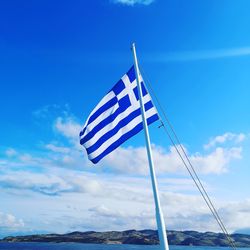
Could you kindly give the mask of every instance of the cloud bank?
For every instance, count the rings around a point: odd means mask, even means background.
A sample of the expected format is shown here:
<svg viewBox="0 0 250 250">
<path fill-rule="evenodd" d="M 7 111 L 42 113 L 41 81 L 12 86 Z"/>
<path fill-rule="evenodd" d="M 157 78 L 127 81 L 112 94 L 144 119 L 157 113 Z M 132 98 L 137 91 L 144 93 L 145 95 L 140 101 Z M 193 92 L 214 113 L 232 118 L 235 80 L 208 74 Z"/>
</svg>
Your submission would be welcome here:
<svg viewBox="0 0 250 250">
<path fill-rule="evenodd" d="M 236 134 L 234 133 L 228 132 L 221 135 L 214 137 L 210 138 L 209 143 L 204 145 L 204 147 L 205 149 L 209 149 L 219 144 L 223 144 L 227 142 L 239 143 L 243 142 L 246 138 L 246 135 L 242 133 Z"/>
<path fill-rule="evenodd" d="M 250 47 L 243 47 L 241 48 L 236 48 L 222 49 L 212 50 L 190 51 L 175 52 L 163 53 L 157 54 L 157 53 L 149 55 L 148 58 L 150 61 L 166 63 L 164 62 L 183 62 L 192 61 L 205 60 L 220 59 L 234 57 L 250 56 Z"/>
<path fill-rule="evenodd" d="M 10 147 L 5 149 L 0 157 L 0 188 L 5 209 L 11 213 L 0 213 L 0 232 L 28 232 L 32 232 L 37 229 L 48 232 L 62 232 L 80 230 L 123 230 L 131 228 L 139 229 L 156 227 L 155 221 L 153 200 L 145 147 L 121 147 L 109 155 L 94 167 L 88 160 L 84 149 L 79 145 L 78 136 L 81 127 L 76 118 L 66 113 L 55 118 L 52 124 L 55 137 L 48 141 L 39 144 L 39 148 L 26 151 Z M 215 231 L 219 230 L 192 182 L 188 177 L 186 171 L 173 147 L 165 148 L 158 145 L 153 145 L 153 152 L 158 179 L 161 201 L 168 229 L 192 230 L 206 231 L 210 230 Z M 211 138 L 202 152 L 189 152 L 186 147 L 185 150 L 199 174 L 208 175 L 222 174 L 230 170 L 232 162 L 242 159 L 242 143 L 246 137 L 243 133 L 237 134 L 228 132 Z M 231 232 L 241 227 L 243 216 L 245 222 L 243 226 L 246 227 L 249 222 L 248 200 L 231 204 L 224 202 L 219 203 L 219 212 Z M 202 182 L 208 190 L 212 190 L 208 183 Z M 32 207 L 32 213 L 27 211 L 27 207 Z M 17 205 L 13 206 L 10 201 L 14 200 Z M 42 117 L 46 116 L 46 112 L 42 112 Z M 21 213 L 22 219 L 17 219 Z"/>
<path fill-rule="evenodd" d="M 0 211 L 0 238 L 2 234 L 3 235 L 14 234 L 18 232 L 18 231 L 22 231 L 25 226 L 25 225 L 22 219 L 18 219 L 13 215 L 9 213 L 4 213 Z"/>
<path fill-rule="evenodd" d="M 155 1 L 153 0 L 112 0 L 113 3 L 123 4 L 124 5 L 133 6 L 137 4 L 145 5 L 149 5 L 153 3 Z"/>
<path fill-rule="evenodd" d="M 237 159 L 241 159 L 242 147 L 232 147 L 228 148 L 216 147 L 211 153 L 205 154 L 198 153 L 190 154 L 186 148 L 186 152 L 198 173 L 205 174 L 221 174 L 228 171 L 228 167 L 230 162 Z M 124 148 L 120 147 L 115 153 L 112 153 L 103 160 L 102 165 L 112 169 L 112 170 L 123 173 L 136 174 L 146 175 L 148 173 L 147 162 L 146 148 L 144 147 L 132 148 L 134 147 Z M 170 173 L 177 173 L 188 174 L 174 147 L 169 147 L 169 150 L 165 150 L 165 149 L 159 146 L 153 146 L 153 151 L 154 159 L 156 170 L 158 174 Z"/>
</svg>

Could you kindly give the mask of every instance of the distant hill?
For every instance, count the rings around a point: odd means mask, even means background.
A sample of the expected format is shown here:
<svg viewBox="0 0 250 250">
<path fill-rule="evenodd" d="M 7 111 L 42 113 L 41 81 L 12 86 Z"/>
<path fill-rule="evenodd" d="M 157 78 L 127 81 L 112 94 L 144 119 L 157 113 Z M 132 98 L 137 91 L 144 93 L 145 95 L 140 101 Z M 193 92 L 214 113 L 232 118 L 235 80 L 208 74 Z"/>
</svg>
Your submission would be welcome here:
<svg viewBox="0 0 250 250">
<path fill-rule="evenodd" d="M 8 242 L 71 242 L 87 243 L 110 244 L 133 244 L 148 245 L 159 244 L 158 236 L 157 231 L 153 230 L 129 230 L 125 231 L 119 231 L 97 232 L 93 231 L 83 232 L 75 232 L 64 234 L 42 234 L 22 236 L 11 236 L 3 238 L 1 241 Z M 170 245 L 183 245 L 206 246 L 229 246 L 226 238 L 223 234 L 219 233 L 208 232 L 202 233 L 194 231 L 168 231 L 168 240 Z M 238 234 L 239 233 L 231 235 L 237 247 L 250 247 L 250 235 Z"/>
</svg>

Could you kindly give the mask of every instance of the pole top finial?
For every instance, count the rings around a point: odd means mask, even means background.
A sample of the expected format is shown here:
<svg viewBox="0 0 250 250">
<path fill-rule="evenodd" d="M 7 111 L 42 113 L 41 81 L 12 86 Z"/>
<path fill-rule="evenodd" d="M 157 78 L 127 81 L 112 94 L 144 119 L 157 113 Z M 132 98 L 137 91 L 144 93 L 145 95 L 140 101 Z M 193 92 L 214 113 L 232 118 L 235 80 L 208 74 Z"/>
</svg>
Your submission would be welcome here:
<svg viewBox="0 0 250 250">
<path fill-rule="evenodd" d="M 134 47 L 135 49 L 135 42 L 132 42 L 131 47 L 132 51 Z"/>
</svg>

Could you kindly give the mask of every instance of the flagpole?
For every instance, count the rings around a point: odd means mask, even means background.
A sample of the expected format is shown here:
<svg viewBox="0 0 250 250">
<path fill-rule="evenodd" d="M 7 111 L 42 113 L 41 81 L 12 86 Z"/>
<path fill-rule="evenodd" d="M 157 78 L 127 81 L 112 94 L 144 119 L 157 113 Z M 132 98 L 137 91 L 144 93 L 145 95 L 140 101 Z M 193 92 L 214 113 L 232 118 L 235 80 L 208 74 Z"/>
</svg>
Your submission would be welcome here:
<svg viewBox="0 0 250 250">
<path fill-rule="evenodd" d="M 140 76 L 137 59 L 136 52 L 135 43 L 133 43 L 132 46 L 133 55 L 134 59 L 134 65 L 136 74 L 136 78 L 139 97 L 142 116 L 144 132 L 145 132 L 145 136 L 147 152 L 150 171 L 153 193 L 155 205 L 156 218 L 160 243 L 160 249 L 163 250 L 169 250 L 167 238 L 166 234 L 166 230 L 163 216 L 160 205 L 160 203 L 156 179 L 155 174 L 153 159 L 150 140 L 147 123 L 146 120 L 145 109 L 143 103 L 142 90 L 140 82 Z"/>
</svg>

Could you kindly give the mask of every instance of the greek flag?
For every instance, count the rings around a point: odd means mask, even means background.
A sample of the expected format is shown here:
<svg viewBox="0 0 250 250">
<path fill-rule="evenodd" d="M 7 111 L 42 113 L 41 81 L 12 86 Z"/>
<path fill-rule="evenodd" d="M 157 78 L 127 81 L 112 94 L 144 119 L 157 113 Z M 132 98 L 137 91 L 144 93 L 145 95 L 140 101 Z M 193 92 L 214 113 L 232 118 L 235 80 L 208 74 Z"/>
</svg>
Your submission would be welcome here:
<svg viewBox="0 0 250 250">
<path fill-rule="evenodd" d="M 98 163 L 101 159 L 114 150 L 124 142 L 136 134 L 143 129 L 143 126 L 140 107 L 138 91 L 136 81 L 136 76 L 134 67 L 133 65 L 130 69 L 115 85 L 99 103 L 90 114 L 80 134 L 80 144 L 84 146 L 87 152 L 89 159 L 94 163 Z M 148 125 L 159 119 L 157 112 L 151 100 L 151 98 L 144 85 L 141 78 L 140 82 L 142 87 L 143 101 Z"/>
</svg>

